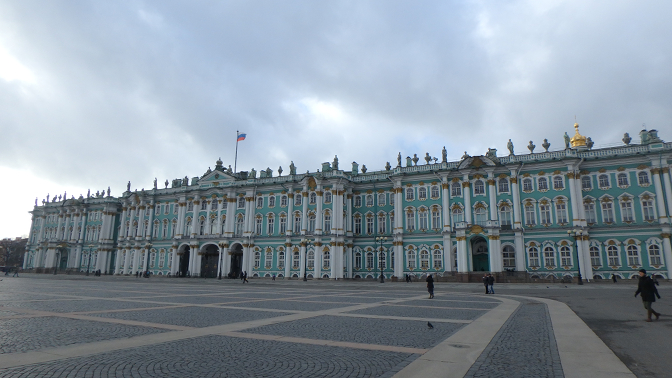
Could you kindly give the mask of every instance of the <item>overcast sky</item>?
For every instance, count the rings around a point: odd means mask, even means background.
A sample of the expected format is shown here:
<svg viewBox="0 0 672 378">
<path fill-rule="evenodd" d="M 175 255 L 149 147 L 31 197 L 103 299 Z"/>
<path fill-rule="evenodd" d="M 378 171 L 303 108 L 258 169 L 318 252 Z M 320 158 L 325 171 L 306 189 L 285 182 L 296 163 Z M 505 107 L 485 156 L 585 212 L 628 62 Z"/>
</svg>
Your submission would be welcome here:
<svg viewBox="0 0 672 378">
<path fill-rule="evenodd" d="M 625 131 L 636 140 L 641 127 L 656 128 L 663 140 L 672 140 L 672 1 L 388 1 L 0 1 L 0 238 L 27 235 L 34 200 L 67 192 L 69 197 L 111 187 L 113 196 L 121 194 L 130 179 L 133 188 L 151 188 L 153 180 L 200 176 L 220 158 L 233 166 L 236 130 L 247 133 L 247 139 L 239 144 L 238 170 L 287 168 L 292 159 L 300 172 L 315 171 L 338 154 L 341 169 L 349 169 L 352 160 L 378 171 L 389 161 L 395 165 L 397 153 L 438 156 L 445 145 L 450 159 L 457 160 L 466 152 L 480 156 L 493 147 L 504 155 L 509 137 L 520 154 L 531 139 L 539 147 L 546 137 L 555 149 L 563 148 L 563 132 L 572 134 L 575 115 L 583 135 L 592 137 L 597 147 L 619 143 Z"/>
</svg>

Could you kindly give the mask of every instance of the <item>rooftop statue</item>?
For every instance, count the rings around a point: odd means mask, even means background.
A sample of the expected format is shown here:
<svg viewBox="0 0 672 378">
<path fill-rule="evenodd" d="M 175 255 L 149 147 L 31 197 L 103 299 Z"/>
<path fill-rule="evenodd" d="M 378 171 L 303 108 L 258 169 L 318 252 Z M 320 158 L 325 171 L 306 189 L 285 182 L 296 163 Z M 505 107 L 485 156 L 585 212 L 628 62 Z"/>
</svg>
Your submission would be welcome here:
<svg viewBox="0 0 672 378">
<path fill-rule="evenodd" d="M 589 136 L 586 140 L 586 147 L 587 145 L 588 149 L 592 149 L 592 148 L 594 144 L 594 143 L 590 137 Z"/>
<path fill-rule="evenodd" d="M 335 157 L 333 161 L 332 168 L 334 170 L 338 170 L 338 163 L 339 161 L 337 155 L 335 155 Z"/>
<path fill-rule="evenodd" d="M 256 173 L 257 173 L 255 169 L 253 168 L 252 168 L 249 174 L 249 178 L 255 179 L 256 177 Z"/>
<path fill-rule="evenodd" d="M 290 166 L 290 175 L 296 175 L 296 168 L 293 162 L 294 161 L 291 161 Z"/>
<path fill-rule="evenodd" d="M 418 159 L 417 154 L 414 154 L 414 156 L 412 160 L 413 160 L 414 165 L 417 165 L 418 160 L 419 162 L 419 157 Z"/>
<path fill-rule="evenodd" d="M 154 189 L 157 189 L 157 180 L 156 176 L 153 183 L 154 185 Z M 210 169 L 207 170 L 210 171 Z"/>
<path fill-rule="evenodd" d="M 283 171 L 282 167 L 280 165 L 278 171 L 278 176 L 282 176 L 281 175 Z"/>
<path fill-rule="evenodd" d="M 386 162 L 386 163 L 385 167 L 386 171 L 390 171 L 391 169 L 391 167 L 390 162 Z"/>
<path fill-rule="evenodd" d="M 544 139 L 544 143 L 543 141 L 542 146 L 545 150 L 545 152 L 550 152 L 548 151 L 549 149 L 551 144 L 549 143 L 547 139 Z"/>
<path fill-rule="evenodd" d="M 363 172 L 361 173 L 366 173 L 367 171 L 367 169 L 365 165 L 362 165 L 361 171 Z"/>
<path fill-rule="evenodd" d="M 108 185 L 107 194 L 108 198 L 110 195 L 110 188 Z"/>
<path fill-rule="evenodd" d="M 430 162 L 432 159 L 432 157 L 428 154 L 430 153 L 426 153 L 426 156 L 424 158 L 426 162 L 426 164 L 430 164 Z"/>
<path fill-rule="evenodd" d="M 569 149 L 570 147 L 570 138 L 567 133 L 566 131 L 563 137 L 565 144 L 565 149 Z"/>
<path fill-rule="evenodd" d="M 461 159 L 463 160 L 469 158 L 470 156 L 467 152 L 466 150 L 464 153 L 464 154 Z"/>
<path fill-rule="evenodd" d="M 536 146 L 534 145 L 532 141 L 530 141 L 527 147 L 530 151 L 530 153 L 533 153 Z"/>
<path fill-rule="evenodd" d="M 442 150 L 442 163 L 446 163 L 447 161 L 447 151 L 445 147 L 445 145 Z"/>
<path fill-rule="evenodd" d="M 169 184 L 169 182 L 166 178 L 165 185 L 166 190 Z"/>
<path fill-rule="evenodd" d="M 91 197 L 90 196 L 90 189 L 88 189 L 87 194 L 87 198 Z"/>
<path fill-rule="evenodd" d="M 398 165 L 396 166 L 401 167 L 401 162 L 402 160 L 400 152 L 399 151 L 397 159 L 398 163 Z"/>
<path fill-rule="evenodd" d="M 624 136 L 622 140 L 624 143 L 624 144 L 628 145 L 630 144 L 632 139 L 627 132 L 623 134 L 625 135 Z"/>
<path fill-rule="evenodd" d="M 512 155 L 514 155 L 514 146 L 511 140 L 510 138 L 507 144 L 507 149 L 509 150 L 509 154 Z"/>
<path fill-rule="evenodd" d="M 132 182 L 128 181 L 127 186 L 127 191 L 130 192 L 131 183 Z"/>
</svg>

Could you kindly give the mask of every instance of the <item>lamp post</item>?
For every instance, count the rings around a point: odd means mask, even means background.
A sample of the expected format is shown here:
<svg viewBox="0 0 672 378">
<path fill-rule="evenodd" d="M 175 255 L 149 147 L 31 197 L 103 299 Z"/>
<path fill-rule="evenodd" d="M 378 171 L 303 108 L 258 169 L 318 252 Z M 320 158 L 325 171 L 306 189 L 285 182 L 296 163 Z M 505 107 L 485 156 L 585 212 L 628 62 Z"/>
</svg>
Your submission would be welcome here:
<svg viewBox="0 0 672 378">
<path fill-rule="evenodd" d="M 86 276 L 89 276 L 90 266 L 93 249 L 94 245 L 92 244 L 88 245 L 89 248 L 88 261 L 87 267 Z"/>
<path fill-rule="evenodd" d="M 152 243 L 147 243 L 145 246 L 146 254 L 145 273 L 145 277 L 149 277 L 148 273 L 149 265 L 149 258 L 150 250 L 152 247 L 153 246 Z"/>
<path fill-rule="evenodd" d="M 312 242 L 308 239 L 305 238 L 301 240 L 301 244 L 303 245 L 305 249 L 304 258 L 304 274 L 303 281 L 307 281 L 307 255 L 308 251 L 307 246 Z"/>
<path fill-rule="evenodd" d="M 575 241 L 576 255 L 577 266 L 578 272 L 578 285 L 583 285 L 582 274 L 581 276 L 579 256 L 578 250 L 579 246 L 579 239 L 582 235 L 583 231 L 579 229 L 575 229 L 573 230 L 569 230 L 567 231 L 568 237 L 574 237 Z"/>
<path fill-rule="evenodd" d="M 384 262 L 382 258 L 383 254 L 383 243 L 387 241 L 388 237 L 376 237 L 376 242 L 380 243 L 379 256 L 380 277 L 380 283 L 384 283 L 384 276 L 383 272 L 384 268 Z"/>
<path fill-rule="evenodd" d="M 225 243 L 221 242 L 220 241 L 219 246 L 220 250 L 218 262 L 218 280 L 221 280 L 222 276 L 222 265 L 223 255 L 222 250 L 224 247 Z"/>
</svg>

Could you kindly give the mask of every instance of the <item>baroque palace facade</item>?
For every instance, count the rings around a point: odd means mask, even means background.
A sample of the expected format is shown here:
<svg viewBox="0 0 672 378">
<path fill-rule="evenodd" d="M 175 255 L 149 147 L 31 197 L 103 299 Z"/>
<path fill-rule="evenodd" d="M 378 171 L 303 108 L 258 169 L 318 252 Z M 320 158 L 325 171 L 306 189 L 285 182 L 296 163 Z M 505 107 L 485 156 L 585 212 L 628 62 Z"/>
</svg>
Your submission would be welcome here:
<svg viewBox="0 0 672 378">
<path fill-rule="evenodd" d="M 177 179 L 161 188 L 132 192 L 129 186 L 120 198 L 100 193 L 77 199 L 50 198 L 32 210 L 33 220 L 23 266 L 43 273 L 57 270 L 94 271 L 125 275 L 148 270 L 157 275 L 214 277 L 220 275 L 234 277 L 244 270 L 251 276 L 342 278 L 379 278 L 381 267 L 386 278 L 430 273 L 458 276 L 477 271 L 524 272 L 540 278 L 565 279 L 581 274 L 586 279 L 634 278 L 641 267 L 667 279 L 672 275 L 672 251 L 670 243 L 670 221 L 672 213 L 672 184 L 669 171 L 672 160 L 672 145 L 659 139 L 655 130 L 640 132 L 640 144 L 633 144 L 626 133 L 622 146 L 592 150 L 592 140 L 579 134 L 578 125 L 572 138 L 565 134 L 565 149 L 549 152 L 547 140 L 543 145 L 545 152 L 533 153 L 535 146 L 530 141 L 529 154 L 515 154 L 510 140 L 508 156 L 498 156 L 495 149 L 482 156 L 464 156 L 460 161 L 448 162 L 444 148 L 441 160 L 426 155 L 422 165 L 417 156 L 397 159 L 397 166 L 371 172 L 353 162 L 351 170 L 340 170 L 337 157 L 314 173 L 297 174 L 293 162 L 288 175 L 274 175 L 271 170 L 234 173 L 219 161 L 201 177 Z"/>
</svg>

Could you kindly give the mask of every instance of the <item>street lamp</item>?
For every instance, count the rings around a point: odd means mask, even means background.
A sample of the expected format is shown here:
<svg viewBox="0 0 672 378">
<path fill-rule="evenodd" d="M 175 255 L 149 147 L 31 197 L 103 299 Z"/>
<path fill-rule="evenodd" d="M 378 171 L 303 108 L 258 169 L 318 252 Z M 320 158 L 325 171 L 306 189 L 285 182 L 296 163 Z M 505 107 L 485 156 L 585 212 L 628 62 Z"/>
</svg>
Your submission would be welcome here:
<svg viewBox="0 0 672 378">
<path fill-rule="evenodd" d="M 301 244 L 303 245 L 305 249 L 304 260 L 304 274 L 303 281 L 307 281 L 307 255 L 308 251 L 307 246 L 312 243 L 309 239 L 304 238 L 304 239 L 301 240 Z"/>
<path fill-rule="evenodd" d="M 380 283 L 384 283 L 384 276 L 383 272 L 384 268 L 384 262 L 382 258 L 383 256 L 383 243 L 387 241 L 388 237 L 376 237 L 375 241 L 380 243 L 379 256 L 380 277 Z"/>
<path fill-rule="evenodd" d="M 148 271 L 149 267 L 149 263 L 150 251 L 151 247 L 153 246 L 152 243 L 148 243 L 145 245 L 146 255 L 145 273 L 145 277 L 149 277 Z"/>
<path fill-rule="evenodd" d="M 575 243 L 577 267 L 578 271 L 578 285 L 583 285 L 582 274 L 581 276 L 580 266 L 579 255 L 578 251 L 579 245 L 579 239 L 580 239 L 583 232 L 583 231 L 579 229 L 575 229 L 573 230 L 569 230 L 567 231 L 568 237 L 574 237 L 576 243 Z"/>
<path fill-rule="evenodd" d="M 93 251 L 92 250 L 94 246 L 95 245 L 91 244 L 87 246 L 89 247 L 88 262 L 87 267 L 86 276 L 89 276 L 90 266 L 92 254 Z"/>
</svg>

